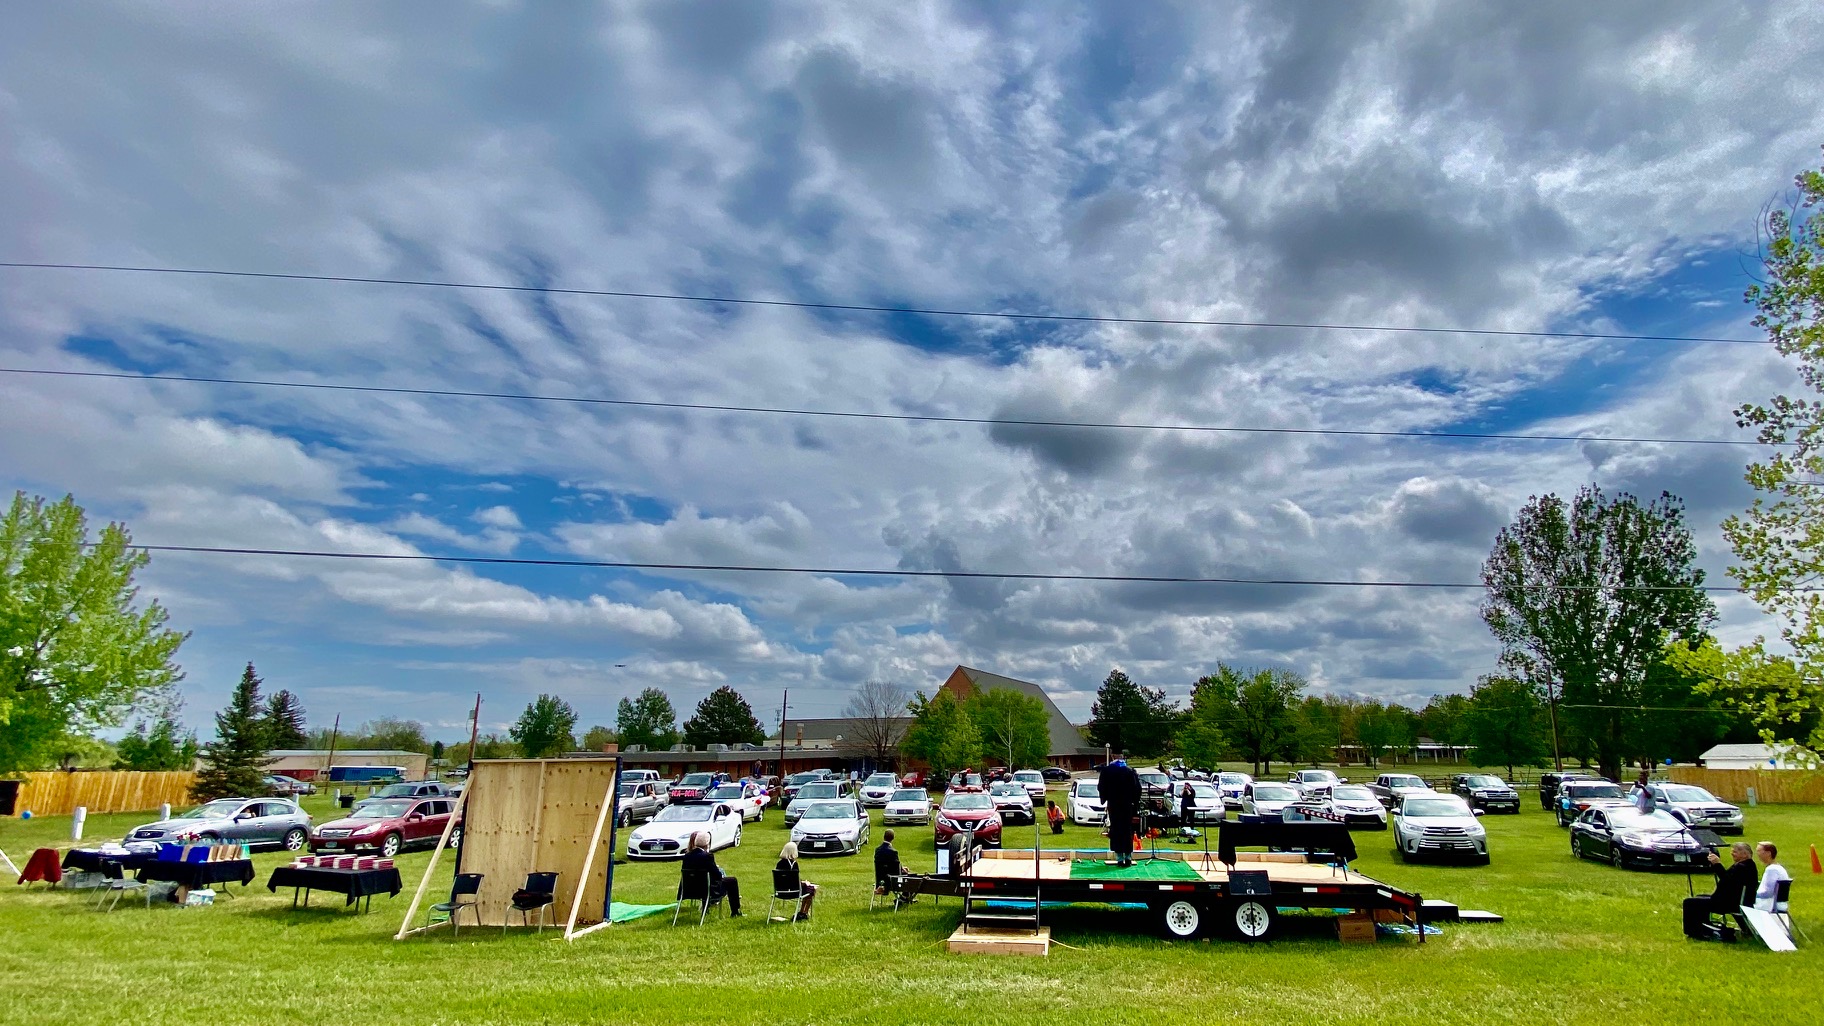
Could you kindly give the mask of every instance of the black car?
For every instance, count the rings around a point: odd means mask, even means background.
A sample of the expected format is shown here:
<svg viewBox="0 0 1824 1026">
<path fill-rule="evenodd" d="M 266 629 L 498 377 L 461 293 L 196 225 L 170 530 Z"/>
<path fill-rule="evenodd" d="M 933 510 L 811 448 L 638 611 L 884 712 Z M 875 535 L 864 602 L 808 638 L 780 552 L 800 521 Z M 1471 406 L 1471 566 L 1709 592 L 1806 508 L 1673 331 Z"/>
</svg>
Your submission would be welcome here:
<svg viewBox="0 0 1824 1026">
<path fill-rule="evenodd" d="M 1606 861 L 1615 866 L 1654 869 L 1688 869 L 1705 866 L 1707 851 L 1676 818 L 1661 810 L 1645 813 L 1630 807 L 1592 807 L 1577 817 L 1570 827 L 1571 852 L 1576 858 Z"/>
<path fill-rule="evenodd" d="M 1466 799 L 1473 809 L 1480 809 L 1489 812 L 1518 814 L 1520 803 L 1518 792 L 1505 781 L 1493 774 L 1454 774 L 1450 791 Z"/>
<path fill-rule="evenodd" d="M 1070 772 L 1060 767 L 1052 766 L 1047 766 L 1040 771 L 1047 781 L 1060 782 L 1068 782 L 1071 778 Z"/>
<path fill-rule="evenodd" d="M 1538 788 L 1542 809 L 1550 811 L 1556 806 L 1559 788 L 1562 783 L 1574 780 L 1597 780 L 1604 779 L 1594 774 L 1579 772 L 1561 772 L 1557 773 L 1546 773 L 1541 776 Z"/>
</svg>

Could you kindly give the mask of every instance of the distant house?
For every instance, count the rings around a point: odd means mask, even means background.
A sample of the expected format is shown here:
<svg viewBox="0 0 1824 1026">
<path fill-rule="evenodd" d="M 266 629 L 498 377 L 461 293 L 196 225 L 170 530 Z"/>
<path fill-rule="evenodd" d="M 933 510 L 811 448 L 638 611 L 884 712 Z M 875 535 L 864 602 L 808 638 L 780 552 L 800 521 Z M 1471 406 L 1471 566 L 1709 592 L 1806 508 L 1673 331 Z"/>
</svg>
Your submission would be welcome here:
<svg viewBox="0 0 1824 1026">
<path fill-rule="evenodd" d="M 1745 744 L 1718 744 L 1703 753 L 1699 760 L 1702 766 L 1711 769 L 1791 769 L 1802 768 L 1804 760 L 1792 758 L 1794 752 L 1790 746 L 1772 746 L 1762 743 Z"/>
<path fill-rule="evenodd" d="M 948 691 L 961 702 L 981 691 L 1011 689 L 1039 700 L 1046 709 L 1051 743 L 1047 756 L 1051 765 L 1072 770 L 1090 769 L 1104 756 L 1101 748 L 1089 745 L 1078 728 L 1071 723 L 1043 688 L 1036 684 L 965 666 L 958 665 L 941 686 L 941 690 Z"/>
</svg>

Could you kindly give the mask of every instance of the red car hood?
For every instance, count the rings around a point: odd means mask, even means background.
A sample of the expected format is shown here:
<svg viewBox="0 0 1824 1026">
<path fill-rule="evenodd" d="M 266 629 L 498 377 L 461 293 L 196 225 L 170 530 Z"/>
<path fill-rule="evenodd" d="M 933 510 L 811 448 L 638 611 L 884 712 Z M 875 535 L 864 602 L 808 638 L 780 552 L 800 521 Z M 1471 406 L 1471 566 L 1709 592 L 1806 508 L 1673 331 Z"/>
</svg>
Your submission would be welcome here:
<svg viewBox="0 0 1824 1026">
<path fill-rule="evenodd" d="M 958 822 L 974 822 L 991 819 L 996 816 L 995 810 L 978 810 L 974 809 L 962 810 L 940 809 L 941 814 L 946 818 Z"/>
</svg>

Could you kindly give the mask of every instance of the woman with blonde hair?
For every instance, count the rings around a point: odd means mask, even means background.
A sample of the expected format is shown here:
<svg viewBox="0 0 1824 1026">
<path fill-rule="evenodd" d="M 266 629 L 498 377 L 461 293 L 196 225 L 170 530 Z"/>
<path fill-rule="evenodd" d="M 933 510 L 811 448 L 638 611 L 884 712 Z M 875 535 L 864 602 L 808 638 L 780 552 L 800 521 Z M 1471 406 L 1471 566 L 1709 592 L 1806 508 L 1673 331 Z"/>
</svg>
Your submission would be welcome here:
<svg viewBox="0 0 1824 1026">
<path fill-rule="evenodd" d="M 786 873 L 797 881 L 802 891 L 802 897 L 794 920 L 800 921 L 809 920 L 811 913 L 813 900 L 818 889 L 816 885 L 802 879 L 798 861 L 799 853 L 797 843 L 788 841 L 782 848 L 781 856 L 775 867 L 775 874 Z M 776 889 L 778 885 L 776 877 Z"/>
</svg>

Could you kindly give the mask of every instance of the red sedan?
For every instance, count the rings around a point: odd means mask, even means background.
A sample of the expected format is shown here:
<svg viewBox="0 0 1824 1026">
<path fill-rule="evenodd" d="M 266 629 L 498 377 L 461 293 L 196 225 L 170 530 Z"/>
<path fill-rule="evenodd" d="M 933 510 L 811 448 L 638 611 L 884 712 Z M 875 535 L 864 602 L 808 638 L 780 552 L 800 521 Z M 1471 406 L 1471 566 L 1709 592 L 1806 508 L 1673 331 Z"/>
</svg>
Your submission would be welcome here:
<svg viewBox="0 0 1824 1026">
<path fill-rule="evenodd" d="M 948 843 L 953 836 L 959 833 L 973 831 L 977 844 L 998 848 L 1001 843 L 1002 820 L 989 795 L 980 792 L 954 791 L 945 796 L 934 817 L 935 843 L 940 847 Z"/>
<path fill-rule="evenodd" d="M 309 841 L 311 853 L 338 853 L 373 850 L 388 858 L 409 847 L 435 847 L 450 817 L 454 801 L 448 797 L 380 799 L 353 811 L 349 817 L 324 823 L 314 829 Z M 459 821 L 451 833 L 449 844 L 453 847 L 460 843 L 462 826 Z"/>
</svg>

